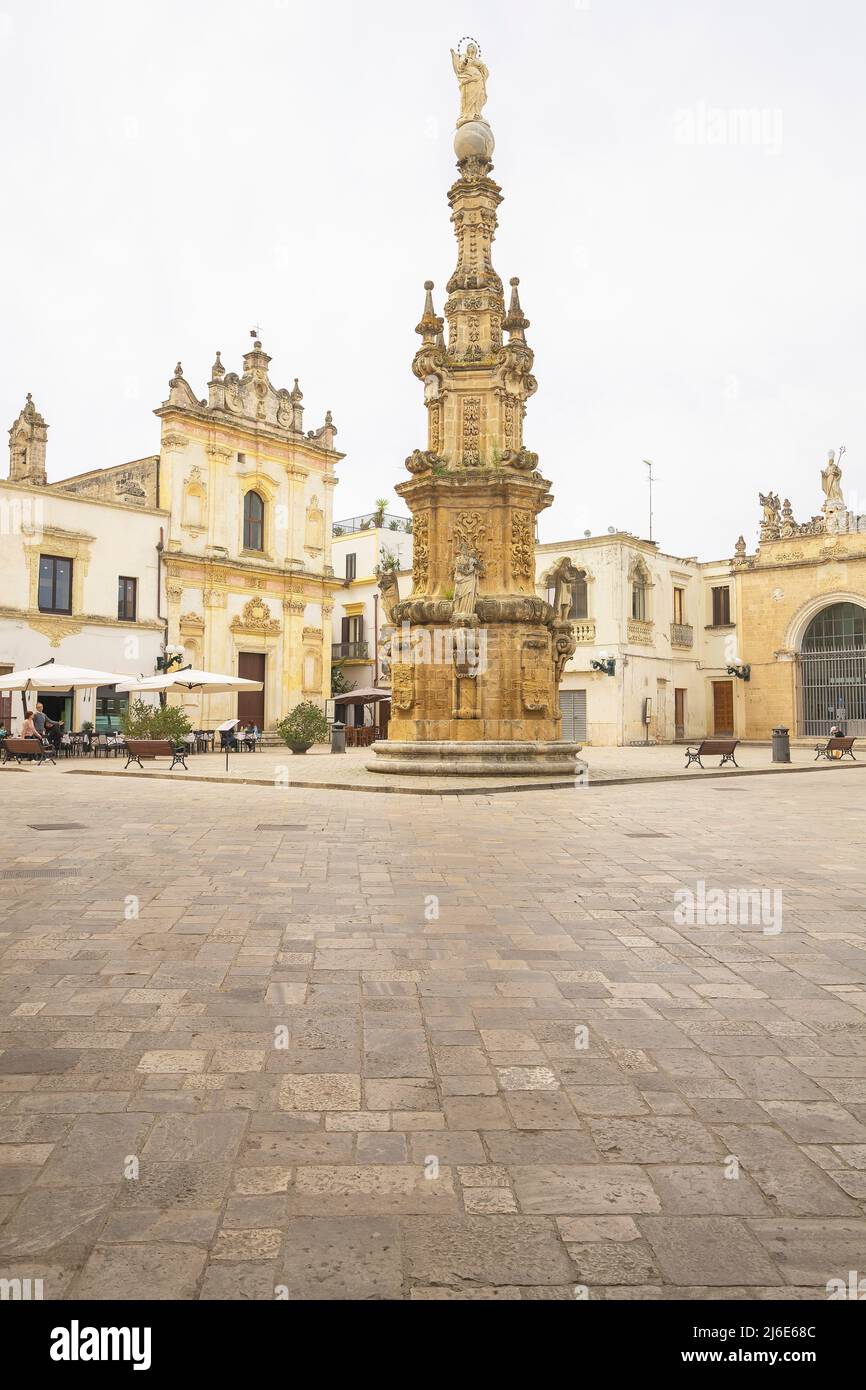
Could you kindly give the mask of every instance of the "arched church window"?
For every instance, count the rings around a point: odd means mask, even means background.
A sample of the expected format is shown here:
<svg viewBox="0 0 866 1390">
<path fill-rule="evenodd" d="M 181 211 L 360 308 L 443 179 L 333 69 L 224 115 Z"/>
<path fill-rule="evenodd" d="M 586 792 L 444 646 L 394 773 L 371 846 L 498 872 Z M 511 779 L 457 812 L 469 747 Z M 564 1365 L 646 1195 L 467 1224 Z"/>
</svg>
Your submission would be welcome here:
<svg viewBox="0 0 866 1390">
<path fill-rule="evenodd" d="M 245 550 L 264 551 L 264 501 L 256 491 L 249 491 L 244 498 L 244 528 L 243 545 Z"/>
<path fill-rule="evenodd" d="M 833 650 L 862 649 L 866 646 L 866 609 L 850 601 L 830 605 L 815 616 L 808 628 L 803 639 L 803 649 L 805 653 Z"/>
</svg>

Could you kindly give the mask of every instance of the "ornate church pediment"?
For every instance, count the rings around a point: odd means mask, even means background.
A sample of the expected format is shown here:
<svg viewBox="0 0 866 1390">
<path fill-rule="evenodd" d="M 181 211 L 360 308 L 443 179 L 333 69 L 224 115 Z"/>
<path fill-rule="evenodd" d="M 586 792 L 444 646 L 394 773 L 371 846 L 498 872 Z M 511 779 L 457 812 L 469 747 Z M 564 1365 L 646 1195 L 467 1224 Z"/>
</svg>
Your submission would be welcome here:
<svg viewBox="0 0 866 1390">
<path fill-rule="evenodd" d="M 243 355 L 243 373 L 225 371 L 219 350 L 212 366 L 207 398 L 199 401 L 183 375 L 182 365 L 178 363 L 169 384 L 170 394 L 158 414 L 174 406 L 199 417 L 213 413 L 235 419 L 240 423 L 266 427 L 281 433 L 305 437 L 321 448 L 333 450 L 337 431 L 330 411 L 326 412 L 324 423 L 317 429 L 303 433 L 303 396 L 296 378 L 292 389 L 274 387 L 269 379 L 268 370 L 271 359 L 257 338 L 251 350 Z M 222 446 L 211 444 L 208 451 L 220 456 Z M 182 437 L 172 433 L 166 438 L 173 441 Z M 234 450 L 228 449 L 225 456 L 230 457 Z M 179 446 L 166 443 L 167 448 Z"/>
<path fill-rule="evenodd" d="M 230 625 L 232 631 L 240 631 L 276 634 L 282 631 L 280 622 L 272 616 L 271 611 L 267 603 L 260 596 L 251 599 L 245 604 L 241 615 L 234 618 Z"/>
</svg>

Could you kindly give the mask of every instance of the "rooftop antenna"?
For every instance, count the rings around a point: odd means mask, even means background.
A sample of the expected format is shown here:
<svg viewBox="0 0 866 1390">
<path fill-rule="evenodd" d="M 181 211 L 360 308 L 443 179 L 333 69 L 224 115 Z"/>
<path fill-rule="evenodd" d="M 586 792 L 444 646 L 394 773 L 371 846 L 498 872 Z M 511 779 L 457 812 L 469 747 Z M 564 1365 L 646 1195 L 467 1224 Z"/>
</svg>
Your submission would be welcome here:
<svg viewBox="0 0 866 1390">
<path fill-rule="evenodd" d="M 653 493 L 652 495 L 653 483 L 655 480 L 653 472 L 653 462 L 645 459 L 643 461 L 648 470 L 649 502 L 649 539 L 651 543 L 653 539 Z"/>
</svg>

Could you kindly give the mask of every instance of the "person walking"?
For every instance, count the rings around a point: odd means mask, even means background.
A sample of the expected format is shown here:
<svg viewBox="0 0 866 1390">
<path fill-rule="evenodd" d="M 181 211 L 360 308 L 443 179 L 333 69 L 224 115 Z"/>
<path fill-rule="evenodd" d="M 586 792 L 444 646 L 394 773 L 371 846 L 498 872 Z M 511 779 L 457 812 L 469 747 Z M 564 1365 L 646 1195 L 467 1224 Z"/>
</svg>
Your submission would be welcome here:
<svg viewBox="0 0 866 1390">
<path fill-rule="evenodd" d="M 33 723 L 37 736 L 41 738 L 44 734 L 47 721 L 47 717 L 44 712 L 44 707 L 42 703 L 37 703 L 35 711 L 32 716 Z"/>
<path fill-rule="evenodd" d="M 36 727 L 34 712 L 28 709 L 25 714 L 25 718 L 22 727 L 21 736 L 26 739 L 35 739 L 41 741 L 41 736 Z"/>
</svg>

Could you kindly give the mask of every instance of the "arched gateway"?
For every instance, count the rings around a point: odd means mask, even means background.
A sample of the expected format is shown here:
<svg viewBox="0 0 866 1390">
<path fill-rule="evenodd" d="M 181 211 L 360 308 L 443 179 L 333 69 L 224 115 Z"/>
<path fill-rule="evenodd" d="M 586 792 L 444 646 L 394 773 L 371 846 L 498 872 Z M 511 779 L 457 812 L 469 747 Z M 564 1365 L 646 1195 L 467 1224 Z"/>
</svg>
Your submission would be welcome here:
<svg viewBox="0 0 866 1390">
<path fill-rule="evenodd" d="M 819 611 L 811 620 L 803 635 L 799 657 L 798 706 L 798 732 L 803 736 L 825 737 L 835 722 L 845 734 L 866 736 L 866 607 L 859 602 L 845 601 L 833 603 Z"/>
</svg>

